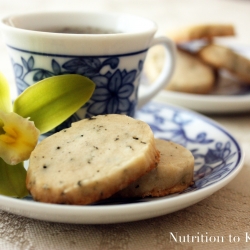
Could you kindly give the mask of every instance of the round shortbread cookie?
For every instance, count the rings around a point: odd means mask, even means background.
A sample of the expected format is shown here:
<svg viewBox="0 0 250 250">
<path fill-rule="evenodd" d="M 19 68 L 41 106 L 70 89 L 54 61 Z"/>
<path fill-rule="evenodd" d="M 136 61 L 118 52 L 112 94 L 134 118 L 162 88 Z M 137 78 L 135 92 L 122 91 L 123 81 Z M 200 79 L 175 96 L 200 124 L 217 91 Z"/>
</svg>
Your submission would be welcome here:
<svg viewBox="0 0 250 250">
<path fill-rule="evenodd" d="M 250 84 L 250 60 L 247 58 L 235 52 L 231 49 L 221 45 L 211 44 L 210 44 L 201 49 L 198 53 L 199 56 L 203 61 L 212 66 L 219 69 L 223 68 L 229 71 L 240 79 L 244 82 Z"/>
<path fill-rule="evenodd" d="M 43 140 L 35 149 L 31 155 L 27 174 L 26 185 L 32 196 L 37 201 L 52 203 L 71 204 L 89 204 L 109 197 L 157 166 L 159 159 L 159 152 L 156 147 L 153 133 L 149 126 L 143 122 L 124 115 L 112 115 L 102 115 L 79 121 L 69 128 L 61 131 Z"/>
<path fill-rule="evenodd" d="M 215 37 L 232 36 L 236 35 L 235 34 L 235 30 L 233 25 L 231 24 L 199 24 L 195 25 L 191 25 L 186 27 L 178 28 L 174 30 L 167 32 L 167 36 L 177 43 L 186 42 L 194 40 L 203 39 L 208 39 L 210 40 Z"/>
<path fill-rule="evenodd" d="M 127 198 L 130 197 L 158 197 L 183 191 L 192 184 L 193 180 L 194 162 L 194 158 L 192 154 L 189 150 L 182 146 L 173 142 L 169 141 L 162 140 L 156 139 L 156 145 L 161 154 L 160 161 L 157 167 L 150 172 L 146 174 L 123 190 L 117 193 L 115 196 Z"/>
<path fill-rule="evenodd" d="M 215 85 L 216 79 L 216 75 L 214 69 L 210 66 L 206 64 L 198 57 L 180 49 L 176 49 L 176 65 L 174 73 L 170 81 L 166 86 L 166 90 L 189 93 L 198 94 L 206 94 L 210 93 L 213 89 Z M 158 46 L 149 51 L 147 59 L 145 63 L 145 73 L 151 83 L 158 77 L 162 69 L 165 55 L 163 47 Z"/>
</svg>

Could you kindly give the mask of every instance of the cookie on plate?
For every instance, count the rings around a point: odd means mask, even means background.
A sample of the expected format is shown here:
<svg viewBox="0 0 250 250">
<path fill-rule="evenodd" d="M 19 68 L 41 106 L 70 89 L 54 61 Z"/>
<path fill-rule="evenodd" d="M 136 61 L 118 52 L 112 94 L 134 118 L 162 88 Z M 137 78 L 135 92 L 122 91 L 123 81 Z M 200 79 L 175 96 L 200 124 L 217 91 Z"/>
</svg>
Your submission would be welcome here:
<svg viewBox="0 0 250 250">
<path fill-rule="evenodd" d="M 191 25 L 186 27 L 178 28 L 167 33 L 166 35 L 174 41 L 174 42 L 179 43 L 191 41 L 201 39 L 206 39 L 210 40 L 215 37 L 232 36 L 236 35 L 235 34 L 235 30 L 233 25 L 231 24 L 199 24 L 195 25 Z"/>
<path fill-rule="evenodd" d="M 160 156 L 155 144 L 154 136 L 149 126 L 143 122 L 124 115 L 102 115 L 82 120 L 76 123 L 72 127 L 63 130 L 43 140 L 35 149 L 31 155 L 27 174 L 26 185 L 31 194 L 36 201 L 65 204 L 89 204 L 109 197 L 157 166 Z"/>
<path fill-rule="evenodd" d="M 122 191 L 118 192 L 115 196 L 127 198 L 130 197 L 159 197 L 183 191 L 192 184 L 193 180 L 194 162 L 194 158 L 192 154 L 189 150 L 182 146 L 173 142 L 162 140 L 156 139 L 156 145 L 161 154 L 160 161 L 157 167 L 134 182 Z"/>
<path fill-rule="evenodd" d="M 176 67 L 173 75 L 170 81 L 166 87 L 166 90 L 189 93 L 198 94 L 207 94 L 211 92 L 214 87 L 216 80 L 216 73 L 214 69 L 210 66 L 206 64 L 196 56 L 180 49 L 177 49 L 176 57 Z M 148 78 L 152 82 L 156 79 L 161 71 L 165 56 L 163 47 L 157 47 L 149 51 L 149 55 L 145 64 L 145 73 Z"/>
<path fill-rule="evenodd" d="M 225 69 L 229 71 L 236 76 L 241 80 L 246 83 L 250 84 L 250 60 L 242 55 L 238 54 L 231 49 L 221 45 L 211 44 L 204 47 L 198 52 L 198 56 L 205 62 L 210 65 L 218 69 Z"/>
</svg>

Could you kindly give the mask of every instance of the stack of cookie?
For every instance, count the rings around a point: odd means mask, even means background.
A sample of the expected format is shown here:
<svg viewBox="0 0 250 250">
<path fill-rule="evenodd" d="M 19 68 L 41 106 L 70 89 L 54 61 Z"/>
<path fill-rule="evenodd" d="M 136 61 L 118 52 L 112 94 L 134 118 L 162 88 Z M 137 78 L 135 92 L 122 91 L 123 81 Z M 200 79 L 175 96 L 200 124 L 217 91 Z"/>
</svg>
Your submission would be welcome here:
<svg viewBox="0 0 250 250">
<path fill-rule="evenodd" d="M 194 163 L 194 159 L 190 151 L 178 144 L 162 140 L 155 139 L 151 129 L 147 124 L 143 122 L 124 115 L 110 114 L 112 115 L 102 115 L 79 121 L 75 123 L 69 128 L 61 131 L 43 140 L 35 149 L 31 155 L 27 174 L 26 185 L 31 194 L 36 201 L 51 203 L 83 205 L 106 199 L 114 195 L 117 197 L 145 197 L 149 196 L 158 197 L 173 193 L 182 191 L 192 184 L 193 179 Z"/>
<path fill-rule="evenodd" d="M 219 73 L 221 69 L 226 70 L 244 84 L 250 84 L 250 60 L 238 54 L 231 49 L 224 46 L 215 44 L 213 39 L 216 37 L 224 37 L 235 36 L 235 29 L 233 25 L 229 24 L 205 24 L 203 25 L 196 25 L 175 30 L 166 34 L 177 44 L 177 65 L 173 76 L 166 88 L 167 90 L 190 93 L 197 94 L 209 94 L 213 90 L 220 75 Z M 164 48 L 159 46 L 150 50 L 145 64 L 146 74 L 150 81 L 154 81 L 161 71 L 165 55 L 164 54 Z"/>
</svg>

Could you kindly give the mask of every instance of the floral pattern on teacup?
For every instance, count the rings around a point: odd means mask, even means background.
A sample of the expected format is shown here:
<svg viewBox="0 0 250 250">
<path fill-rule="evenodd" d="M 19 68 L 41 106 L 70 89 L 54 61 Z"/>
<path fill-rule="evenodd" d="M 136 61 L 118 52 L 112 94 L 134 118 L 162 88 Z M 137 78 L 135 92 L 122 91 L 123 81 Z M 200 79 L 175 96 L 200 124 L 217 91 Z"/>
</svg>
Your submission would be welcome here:
<svg viewBox="0 0 250 250">
<path fill-rule="evenodd" d="M 128 70 L 119 68 L 120 58 L 117 56 L 111 56 L 102 60 L 96 57 L 81 57 L 69 58 L 68 60 L 61 64 L 54 58 L 51 59 L 51 69 L 46 69 L 39 67 L 35 66 L 36 57 L 31 55 L 26 59 L 21 56 L 21 63 L 16 63 L 12 58 L 12 63 L 14 71 L 18 92 L 20 94 L 29 86 L 33 83 L 52 76 L 66 74 L 79 74 L 88 77 L 96 83 L 96 89 L 92 97 L 89 102 L 85 104 L 82 108 L 86 108 L 86 117 L 90 117 L 94 115 L 111 113 L 124 114 L 134 117 L 135 107 L 137 103 L 137 98 L 131 98 L 133 95 L 137 97 L 138 87 L 135 87 L 134 82 L 139 76 L 142 70 L 143 65 L 143 61 L 139 60 L 138 65 L 136 69 Z M 58 127 L 56 128 L 54 132 L 70 126 L 71 123 L 84 118 L 78 114 L 82 112 L 77 112 L 66 121 Z"/>
</svg>

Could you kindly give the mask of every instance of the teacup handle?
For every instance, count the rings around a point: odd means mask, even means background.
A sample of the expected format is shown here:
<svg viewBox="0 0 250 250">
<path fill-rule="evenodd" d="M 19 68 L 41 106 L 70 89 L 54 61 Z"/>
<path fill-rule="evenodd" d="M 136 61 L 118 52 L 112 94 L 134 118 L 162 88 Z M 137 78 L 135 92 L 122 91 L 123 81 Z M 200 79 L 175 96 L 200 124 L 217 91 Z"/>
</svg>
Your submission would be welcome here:
<svg viewBox="0 0 250 250">
<path fill-rule="evenodd" d="M 171 78 L 174 71 L 176 59 L 175 51 L 176 49 L 175 45 L 171 40 L 166 37 L 158 37 L 154 38 L 149 47 L 150 48 L 153 46 L 160 44 L 164 46 L 167 53 L 166 54 L 164 63 L 163 68 L 160 74 L 156 80 L 149 86 L 144 86 L 141 84 L 139 88 L 138 100 L 138 104 L 137 107 L 140 108 L 156 95 L 156 94 L 166 86 Z"/>
</svg>

